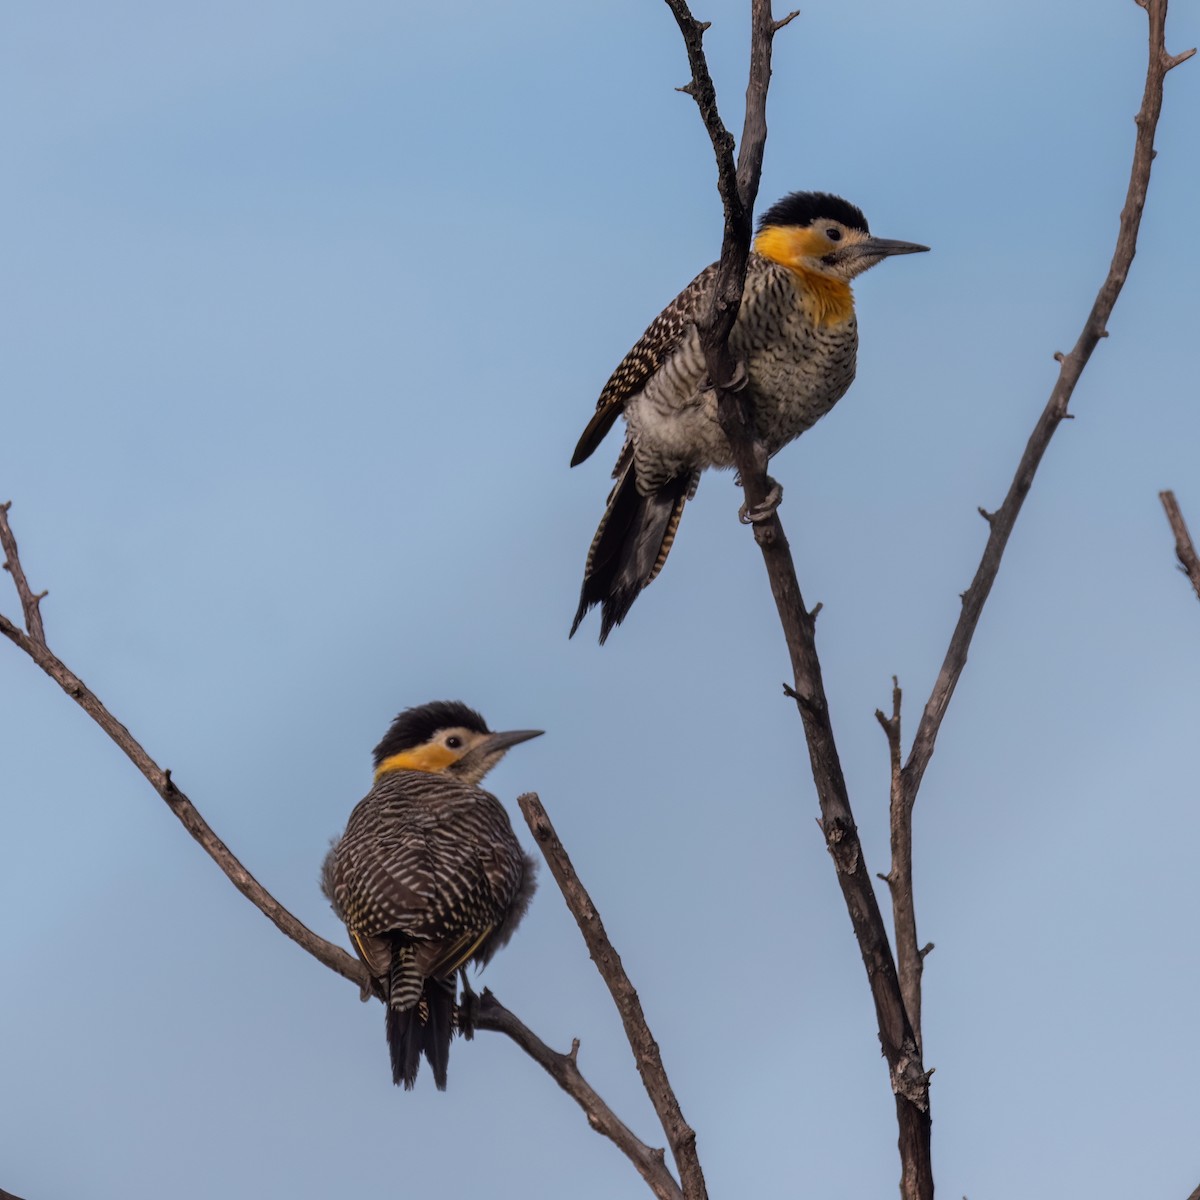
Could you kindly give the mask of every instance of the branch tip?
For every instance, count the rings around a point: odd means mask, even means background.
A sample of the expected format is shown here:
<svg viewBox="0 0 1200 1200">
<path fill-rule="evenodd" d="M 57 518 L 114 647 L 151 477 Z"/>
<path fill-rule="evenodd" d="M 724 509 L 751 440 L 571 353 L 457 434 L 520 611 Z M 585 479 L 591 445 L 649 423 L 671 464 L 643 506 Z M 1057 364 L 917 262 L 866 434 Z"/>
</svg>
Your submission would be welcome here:
<svg viewBox="0 0 1200 1200">
<path fill-rule="evenodd" d="M 994 522 L 995 514 L 987 510 L 982 506 L 978 506 L 977 510 L 980 516 L 990 525 Z"/>
<path fill-rule="evenodd" d="M 772 34 L 777 33 L 789 24 L 800 15 L 800 10 L 793 10 L 786 15 L 772 24 Z"/>
</svg>

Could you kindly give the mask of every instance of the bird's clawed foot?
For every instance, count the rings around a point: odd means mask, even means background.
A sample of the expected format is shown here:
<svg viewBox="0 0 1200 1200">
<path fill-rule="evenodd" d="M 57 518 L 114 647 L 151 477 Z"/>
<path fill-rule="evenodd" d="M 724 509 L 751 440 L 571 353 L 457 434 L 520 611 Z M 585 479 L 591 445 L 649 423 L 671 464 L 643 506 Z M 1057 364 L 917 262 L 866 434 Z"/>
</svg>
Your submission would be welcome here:
<svg viewBox="0 0 1200 1200">
<path fill-rule="evenodd" d="M 732 371 L 729 379 L 724 385 L 724 390 L 731 392 L 740 392 L 745 388 L 748 382 L 748 372 L 744 360 L 739 359 L 734 362 Z"/>
<path fill-rule="evenodd" d="M 734 393 L 740 392 L 747 386 L 749 379 L 747 367 L 743 360 L 734 360 L 729 377 L 721 386 L 721 390 Z M 710 376 L 707 376 L 700 387 L 703 392 L 711 392 L 716 390 Z"/>
<path fill-rule="evenodd" d="M 769 491 L 761 503 L 752 507 L 745 503 L 739 509 L 739 520 L 744 524 L 758 524 L 767 521 L 774 515 L 782 500 L 783 492 L 782 486 L 771 477 L 767 476 Z"/>
<path fill-rule="evenodd" d="M 462 1037 L 467 1040 L 472 1040 L 475 1032 L 475 1023 L 479 1008 L 479 998 L 469 984 L 466 969 L 462 968 L 460 972 L 461 980 L 461 993 L 456 1015 L 458 1030 Z"/>
</svg>

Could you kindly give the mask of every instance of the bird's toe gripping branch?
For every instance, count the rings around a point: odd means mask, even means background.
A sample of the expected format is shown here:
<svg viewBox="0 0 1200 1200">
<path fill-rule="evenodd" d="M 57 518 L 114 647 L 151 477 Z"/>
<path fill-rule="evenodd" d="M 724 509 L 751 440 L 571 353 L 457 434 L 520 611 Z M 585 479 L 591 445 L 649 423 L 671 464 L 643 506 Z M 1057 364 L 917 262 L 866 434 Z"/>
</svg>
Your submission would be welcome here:
<svg viewBox="0 0 1200 1200">
<path fill-rule="evenodd" d="M 739 509 L 739 520 L 744 524 L 759 524 L 769 520 L 775 513 L 781 503 L 783 494 L 782 485 L 771 476 L 766 476 L 769 487 L 768 493 L 762 502 L 752 507 L 744 502 Z"/>
<path fill-rule="evenodd" d="M 471 987 L 468 981 L 467 971 L 464 965 L 460 972 L 461 988 L 459 1003 L 455 1012 L 455 1022 L 459 1033 L 466 1040 L 473 1040 L 480 1003 L 479 996 Z"/>
</svg>

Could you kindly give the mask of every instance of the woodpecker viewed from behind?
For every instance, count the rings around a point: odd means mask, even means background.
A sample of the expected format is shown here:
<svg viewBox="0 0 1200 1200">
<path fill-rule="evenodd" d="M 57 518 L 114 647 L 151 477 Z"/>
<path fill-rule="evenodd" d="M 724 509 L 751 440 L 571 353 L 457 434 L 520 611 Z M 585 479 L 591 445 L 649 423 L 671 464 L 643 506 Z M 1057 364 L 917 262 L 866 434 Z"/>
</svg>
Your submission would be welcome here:
<svg viewBox="0 0 1200 1200">
<path fill-rule="evenodd" d="M 730 448 L 719 424 L 715 391 L 709 385 L 697 323 L 707 313 L 718 264 L 712 264 L 697 276 L 652 323 L 616 369 L 600 394 L 596 412 L 580 439 L 570 465 L 576 466 L 591 455 L 621 414 L 627 421 L 626 437 L 612 476 L 617 480 L 588 554 L 579 605 L 571 630 L 572 637 L 590 607 L 601 605 L 600 643 L 624 619 L 637 596 L 657 576 L 668 556 L 685 504 L 695 494 L 701 470 L 734 466 Z M 871 236 L 862 210 L 834 195 L 799 191 L 784 198 L 763 213 L 749 259 L 743 300 L 728 343 L 733 358 L 741 367 L 756 416 L 756 436 L 771 457 L 825 415 L 848 389 L 856 373 L 857 331 L 851 280 L 886 257 L 927 251 L 927 246 Z M 758 520 L 776 507 L 781 491 L 774 482 L 769 509 L 743 517 Z"/>
<path fill-rule="evenodd" d="M 401 712 L 374 751 L 375 783 L 366 797 L 354 808 L 343 836 L 332 845 L 322 869 L 322 888 L 371 976 L 373 990 L 385 1002 L 387 1033 L 394 1083 L 413 1088 L 422 1055 L 428 1060 L 438 1089 L 445 1090 L 450 1040 L 454 1030 L 458 972 L 462 971 L 465 1011 L 474 999 L 464 972 L 469 963 L 482 967 L 511 937 L 527 909 L 536 886 L 534 860 L 521 849 L 502 804 L 478 784 L 512 746 L 541 735 L 539 729 L 491 733 L 480 714 L 458 701 L 437 701 Z M 459 1025 L 469 1035 L 470 1011 Z"/>
</svg>

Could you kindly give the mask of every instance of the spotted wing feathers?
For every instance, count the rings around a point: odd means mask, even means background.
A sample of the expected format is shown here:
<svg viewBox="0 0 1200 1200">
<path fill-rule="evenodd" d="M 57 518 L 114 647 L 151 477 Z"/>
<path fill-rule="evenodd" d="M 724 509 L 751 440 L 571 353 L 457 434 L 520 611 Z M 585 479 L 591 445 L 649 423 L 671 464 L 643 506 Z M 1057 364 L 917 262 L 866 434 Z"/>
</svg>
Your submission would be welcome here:
<svg viewBox="0 0 1200 1200">
<path fill-rule="evenodd" d="M 679 344 L 686 330 L 700 318 L 717 273 L 717 264 L 712 264 L 699 274 L 655 319 L 617 367 L 601 392 L 595 413 L 580 438 L 571 461 L 573 467 L 587 459 L 599 445 L 624 409 L 628 400 L 642 390 L 648 381 Z"/>
</svg>

